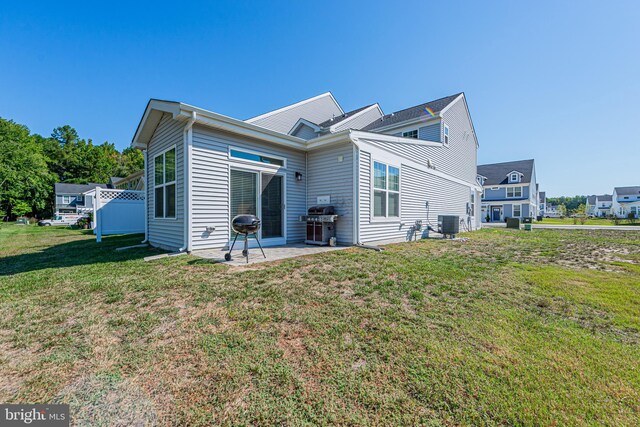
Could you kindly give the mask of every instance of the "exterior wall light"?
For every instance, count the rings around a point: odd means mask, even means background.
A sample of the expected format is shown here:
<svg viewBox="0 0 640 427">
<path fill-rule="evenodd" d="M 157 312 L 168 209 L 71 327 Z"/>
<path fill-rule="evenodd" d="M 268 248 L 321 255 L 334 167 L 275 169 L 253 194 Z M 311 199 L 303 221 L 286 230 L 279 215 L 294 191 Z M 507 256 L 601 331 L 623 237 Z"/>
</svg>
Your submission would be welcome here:
<svg viewBox="0 0 640 427">
<path fill-rule="evenodd" d="M 300 172 L 295 172 L 295 177 L 297 181 L 302 181 L 302 173 Z"/>
</svg>

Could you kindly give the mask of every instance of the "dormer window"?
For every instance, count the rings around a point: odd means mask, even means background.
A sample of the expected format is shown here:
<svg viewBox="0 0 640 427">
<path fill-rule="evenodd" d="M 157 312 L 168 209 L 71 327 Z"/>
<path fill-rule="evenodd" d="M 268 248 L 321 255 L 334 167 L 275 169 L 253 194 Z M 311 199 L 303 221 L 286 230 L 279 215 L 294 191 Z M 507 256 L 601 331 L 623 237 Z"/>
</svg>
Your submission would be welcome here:
<svg viewBox="0 0 640 427">
<path fill-rule="evenodd" d="M 448 125 L 445 124 L 444 127 L 444 139 L 443 144 L 446 146 L 450 145 L 449 144 L 449 129 Z"/>
<path fill-rule="evenodd" d="M 418 139 L 418 130 L 416 129 L 413 130 L 402 132 L 402 136 L 406 138 L 411 138 Z"/>
<path fill-rule="evenodd" d="M 512 172 L 510 175 L 509 181 L 512 182 L 519 182 L 519 173 L 515 172 Z"/>
</svg>

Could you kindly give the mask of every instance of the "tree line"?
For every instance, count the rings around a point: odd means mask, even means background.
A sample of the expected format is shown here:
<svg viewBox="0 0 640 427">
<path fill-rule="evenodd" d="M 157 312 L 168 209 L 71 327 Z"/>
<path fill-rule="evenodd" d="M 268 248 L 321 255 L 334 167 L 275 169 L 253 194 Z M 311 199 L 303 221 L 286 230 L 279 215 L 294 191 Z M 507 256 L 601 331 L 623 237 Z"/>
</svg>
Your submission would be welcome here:
<svg viewBox="0 0 640 427">
<path fill-rule="evenodd" d="M 581 205 L 586 205 L 587 196 L 576 195 L 572 197 L 570 196 L 553 197 L 548 197 L 546 200 L 547 205 L 564 206 L 565 211 L 564 214 L 573 213 L 579 210 Z"/>
<path fill-rule="evenodd" d="M 143 168 L 143 155 L 138 149 L 126 148 L 121 152 L 116 149 L 113 143 L 94 144 L 92 140 L 81 138 L 73 127 L 66 125 L 54 129 L 50 136 L 46 137 L 33 133 L 25 126 L 4 118 L 0 117 L 0 218 L 6 216 L 12 217 L 28 215 L 39 217 L 50 215 L 55 209 L 54 183 L 61 182 L 81 184 L 94 183 L 107 183 L 111 176 L 126 176 Z"/>
</svg>

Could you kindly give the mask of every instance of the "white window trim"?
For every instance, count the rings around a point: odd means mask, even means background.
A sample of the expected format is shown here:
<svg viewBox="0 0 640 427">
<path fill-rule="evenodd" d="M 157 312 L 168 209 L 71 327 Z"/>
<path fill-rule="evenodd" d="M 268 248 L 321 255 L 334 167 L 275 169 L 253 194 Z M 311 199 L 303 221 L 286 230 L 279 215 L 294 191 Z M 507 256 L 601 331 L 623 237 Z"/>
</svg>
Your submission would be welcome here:
<svg viewBox="0 0 640 427">
<path fill-rule="evenodd" d="M 521 186 L 515 186 L 511 187 L 506 187 L 506 190 L 505 195 L 507 199 L 513 199 L 522 198 L 523 196 L 523 187 Z M 516 189 L 520 188 L 520 195 L 518 196 L 516 196 Z M 512 189 L 513 191 L 513 195 L 509 196 L 509 189 Z"/>
<path fill-rule="evenodd" d="M 520 174 L 513 172 L 515 173 L 510 174 L 510 182 L 515 183 L 516 183 L 520 182 L 519 175 Z"/>
<path fill-rule="evenodd" d="M 447 147 L 449 146 L 450 142 L 450 129 L 448 125 L 446 124 L 442 124 L 444 125 L 443 132 L 443 145 Z"/>
<path fill-rule="evenodd" d="M 512 207 L 512 216 L 515 217 L 521 217 L 522 215 L 522 205 L 520 204 L 513 204 Z M 519 212 L 517 216 L 515 213 L 515 209 L 516 205 L 519 209 Z"/>
<path fill-rule="evenodd" d="M 154 220 L 165 220 L 174 221 L 178 219 L 178 211 L 177 207 L 178 193 L 177 179 L 178 175 L 178 154 L 176 145 L 173 145 L 157 154 L 153 158 L 153 194 L 154 198 L 153 207 L 154 212 L 153 216 Z M 166 182 L 166 158 L 165 154 L 175 148 L 175 163 L 174 180 L 170 182 Z M 166 187 L 171 184 L 175 184 L 175 216 L 166 216 L 167 208 L 167 204 Z M 158 218 L 155 206 L 156 201 L 155 198 L 155 189 L 163 186 L 163 200 L 164 204 L 163 209 L 163 216 Z M 155 172 L 156 158 L 163 155 L 163 184 L 155 184 Z"/>
<path fill-rule="evenodd" d="M 473 218 L 475 218 L 475 206 L 477 202 L 476 197 L 475 190 L 471 190 L 470 193 L 470 201 L 471 215 L 469 215 Z"/>
<path fill-rule="evenodd" d="M 371 159 L 371 169 L 370 176 L 371 174 L 370 195 L 370 222 L 390 222 L 397 223 L 401 221 L 402 210 L 401 203 L 402 175 L 401 168 L 399 165 L 388 163 L 374 159 Z M 374 205 L 374 191 L 385 191 L 387 199 L 385 216 L 375 216 L 374 213 L 375 208 Z M 375 162 L 386 166 L 386 178 L 385 183 L 387 189 L 384 190 L 375 188 Z M 389 216 L 388 213 L 389 208 L 388 195 L 390 192 L 399 194 L 398 207 L 399 216 Z M 389 182 L 388 175 L 388 167 L 393 167 L 398 169 L 398 174 L 399 184 L 398 191 L 392 190 L 388 190 Z"/>
<path fill-rule="evenodd" d="M 417 129 L 409 129 L 411 130 L 404 131 L 401 133 L 402 137 L 409 138 L 414 138 L 410 136 L 408 136 L 406 134 L 415 132 L 416 136 L 414 139 L 419 139 L 419 130 Z"/>
<path fill-rule="evenodd" d="M 229 162 L 232 162 L 240 164 L 254 165 L 259 166 L 265 168 L 269 170 L 277 170 L 282 168 L 287 169 L 287 158 L 277 155 L 270 154 L 249 149 L 242 147 L 233 146 L 229 146 L 227 154 Z M 238 158 L 231 155 L 231 150 L 244 152 L 250 154 L 267 157 L 282 161 L 284 165 L 277 165 L 260 162 L 251 160 Z"/>
<path fill-rule="evenodd" d="M 62 198 L 62 204 L 63 204 L 67 205 L 71 203 L 71 196 L 67 195 L 63 195 Z"/>
</svg>

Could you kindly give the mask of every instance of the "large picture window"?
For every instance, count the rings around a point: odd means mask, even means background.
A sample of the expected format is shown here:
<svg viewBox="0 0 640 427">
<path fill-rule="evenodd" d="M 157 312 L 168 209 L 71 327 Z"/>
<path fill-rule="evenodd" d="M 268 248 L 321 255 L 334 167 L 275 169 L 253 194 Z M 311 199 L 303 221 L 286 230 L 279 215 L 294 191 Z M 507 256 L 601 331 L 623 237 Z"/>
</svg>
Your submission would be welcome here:
<svg viewBox="0 0 640 427">
<path fill-rule="evenodd" d="M 155 218 L 176 218 L 176 152 L 175 147 L 156 156 L 154 160 L 154 176 Z"/>
<path fill-rule="evenodd" d="M 508 198 L 518 198 L 522 197 L 522 187 L 507 187 L 506 192 L 507 199 Z"/>
<path fill-rule="evenodd" d="M 373 185 L 374 189 L 373 194 L 373 205 L 374 203 L 373 214 L 374 217 L 390 217 L 392 218 L 400 216 L 400 172 L 399 168 L 391 166 L 378 162 L 374 162 L 374 168 Z"/>
</svg>

